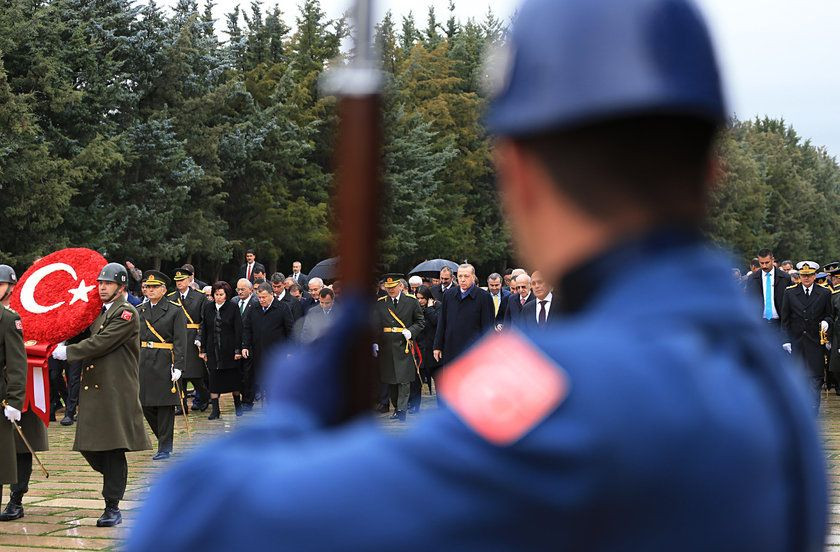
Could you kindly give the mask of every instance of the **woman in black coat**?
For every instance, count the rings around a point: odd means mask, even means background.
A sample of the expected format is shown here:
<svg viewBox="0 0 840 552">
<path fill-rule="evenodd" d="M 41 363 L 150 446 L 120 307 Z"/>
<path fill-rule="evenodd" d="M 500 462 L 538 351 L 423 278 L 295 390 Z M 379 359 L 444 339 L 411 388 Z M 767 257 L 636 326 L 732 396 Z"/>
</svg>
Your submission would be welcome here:
<svg viewBox="0 0 840 552">
<path fill-rule="evenodd" d="M 422 361 L 420 365 L 420 373 L 423 383 L 427 383 L 431 394 L 432 386 L 432 378 L 438 368 L 438 364 L 433 357 L 433 348 L 435 335 L 438 322 L 439 307 L 434 300 L 430 289 L 426 286 L 420 286 L 416 292 L 416 297 L 422 309 L 425 322 L 425 328 L 414 338 L 422 354 Z"/>
<path fill-rule="evenodd" d="M 230 301 L 233 294 L 231 287 L 227 282 L 216 282 L 212 287 L 213 302 L 208 302 L 205 306 L 199 337 L 201 344 L 201 358 L 206 361 L 208 367 L 212 409 L 208 419 L 216 419 L 220 417 L 219 402 L 219 394 L 230 392 L 233 394 L 236 416 L 242 416 L 240 392 L 242 378 L 240 368 L 242 333 L 242 322 L 239 309 Z"/>
</svg>

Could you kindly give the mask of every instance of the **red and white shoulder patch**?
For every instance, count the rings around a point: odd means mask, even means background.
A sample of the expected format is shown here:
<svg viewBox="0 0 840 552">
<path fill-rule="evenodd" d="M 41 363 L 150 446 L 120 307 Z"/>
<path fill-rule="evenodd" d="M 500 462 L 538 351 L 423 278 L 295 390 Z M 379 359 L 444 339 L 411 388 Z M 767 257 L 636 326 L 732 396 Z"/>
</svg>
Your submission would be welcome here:
<svg viewBox="0 0 840 552">
<path fill-rule="evenodd" d="M 124 320 L 129 321 L 133 318 L 133 314 L 132 312 L 128 310 L 124 310 L 121 314 L 120 317 Z"/>
<path fill-rule="evenodd" d="M 569 385 L 566 373 L 523 336 L 512 330 L 486 338 L 444 370 L 440 378 L 440 391 L 451 409 L 471 428 L 491 443 L 501 446 L 512 444 L 526 435 L 561 404 L 568 394 Z"/>
<path fill-rule="evenodd" d="M 20 319 L 16 319 L 18 320 L 15 320 L 15 325 L 16 329 L 22 332 L 23 330 L 22 322 Z"/>
</svg>

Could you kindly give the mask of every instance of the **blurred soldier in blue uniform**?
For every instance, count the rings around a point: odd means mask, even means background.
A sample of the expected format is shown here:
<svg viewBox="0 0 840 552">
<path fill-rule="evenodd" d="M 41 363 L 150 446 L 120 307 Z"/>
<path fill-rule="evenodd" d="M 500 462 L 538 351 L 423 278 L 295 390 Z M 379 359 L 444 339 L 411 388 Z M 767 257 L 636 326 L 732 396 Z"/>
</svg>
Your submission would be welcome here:
<svg viewBox="0 0 840 552">
<path fill-rule="evenodd" d="M 727 116 L 708 32 L 694 6 L 686 0 L 526 0 L 513 27 L 510 47 L 496 70 L 488 124 L 499 138 L 496 148 L 501 193 L 523 264 L 536 267 L 554 287 L 561 316 L 541 333 L 513 330 L 485 337 L 441 372 L 439 390 L 446 404 L 395 436 L 367 419 L 332 428 L 343 399 L 330 384 L 342 373 L 341 354 L 364 310 L 348 296 L 343 317 L 331 333 L 288 361 L 275 357 L 274 401 L 256 423 L 208 445 L 161 477 L 150 493 L 127 545 L 127 550 L 234 550 L 246 543 L 257 549 L 342 550 L 652 550 L 821 550 L 826 526 L 826 467 L 805 384 L 746 303 L 729 274 L 730 260 L 714 251 L 701 237 L 713 138 Z M 605 287 L 596 276 L 618 270 L 622 274 Z"/>
</svg>

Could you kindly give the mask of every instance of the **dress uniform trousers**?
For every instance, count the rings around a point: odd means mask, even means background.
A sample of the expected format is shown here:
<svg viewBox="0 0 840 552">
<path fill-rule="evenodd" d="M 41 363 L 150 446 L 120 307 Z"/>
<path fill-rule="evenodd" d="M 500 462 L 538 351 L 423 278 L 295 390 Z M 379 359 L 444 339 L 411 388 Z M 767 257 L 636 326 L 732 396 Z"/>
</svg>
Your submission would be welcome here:
<svg viewBox="0 0 840 552">
<path fill-rule="evenodd" d="M 172 452 L 173 448 L 175 410 L 175 406 L 143 406 L 144 417 L 158 440 L 158 452 Z"/>
<path fill-rule="evenodd" d="M 117 450 L 95 451 L 80 451 L 83 456 L 92 468 L 99 473 L 103 475 L 103 486 L 102 495 L 106 500 L 114 500 L 118 501 L 122 499 L 126 489 L 128 468 L 125 453 L 125 449 L 115 449 Z"/>
</svg>

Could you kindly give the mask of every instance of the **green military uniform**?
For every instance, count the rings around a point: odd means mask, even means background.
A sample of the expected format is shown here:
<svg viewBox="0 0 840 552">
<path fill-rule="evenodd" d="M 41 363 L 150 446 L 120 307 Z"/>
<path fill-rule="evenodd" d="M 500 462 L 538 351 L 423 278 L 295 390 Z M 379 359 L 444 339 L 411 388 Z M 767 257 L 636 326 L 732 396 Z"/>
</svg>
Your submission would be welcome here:
<svg viewBox="0 0 840 552">
<path fill-rule="evenodd" d="M 186 323 L 183 311 L 178 303 L 163 297 L 155 306 L 149 300 L 138 307 L 140 318 L 140 400 L 145 418 L 158 440 L 158 454 L 165 453 L 165 457 L 173 450 L 175 406 L 179 404 L 178 388 L 172 380 L 172 372 L 173 368 L 183 372 L 186 341 Z M 158 271 L 147 271 L 144 281 L 145 285 L 168 285 L 168 277 Z"/>
<path fill-rule="evenodd" d="M 380 379 L 382 383 L 391 386 L 391 399 L 397 410 L 394 417 L 404 418 L 410 391 L 410 383 L 414 380 L 417 370 L 411 349 L 413 344 L 407 341 L 402 332 L 407 329 L 411 333 L 412 339 L 420 333 L 425 326 L 424 318 L 421 307 L 415 297 L 402 292 L 395 299 L 385 296 L 378 299 L 374 312 L 374 327 L 377 337 Z M 386 275 L 384 285 L 392 288 L 399 284 L 400 275 Z"/>
<path fill-rule="evenodd" d="M 54 358 L 66 357 L 69 362 L 82 362 L 82 369 L 76 430 L 73 450 L 79 451 L 94 470 L 103 475 L 102 493 L 106 506 L 102 516 L 95 522 L 98 527 L 111 527 L 122 522 L 119 502 L 124 496 L 128 474 L 126 451 L 149 450 L 151 445 L 143 427 L 142 410 L 139 399 L 139 314 L 123 297 L 128 278 L 126 268 L 118 263 L 109 263 L 103 267 L 97 279 L 97 283 L 117 284 L 116 290 L 109 299 L 104 298 L 103 310 L 89 328 L 90 337 L 71 345 L 59 345 L 53 353 Z"/>
<path fill-rule="evenodd" d="M 23 338 L 21 321 L 19 315 L 7 307 L 0 306 L 0 368 L 3 372 L 0 382 L 0 399 L 7 402 L 11 407 L 22 410 L 25 397 L 27 370 L 27 364 Z M 12 424 L 4 416 L 0 421 L 0 484 L 17 482 L 17 465 L 16 450 L 14 441 L 16 433 Z"/>
<path fill-rule="evenodd" d="M 142 413 L 139 397 L 138 367 L 139 345 L 139 318 L 136 310 L 120 296 L 113 302 L 108 310 L 98 316 L 90 327 L 91 336 L 76 344 L 67 346 L 67 361 L 82 361 L 84 366 L 81 377 L 79 407 L 73 451 L 103 451 L 123 449 L 130 451 L 149 450 L 151 446 L 142 423 Z"/>
</svg>

